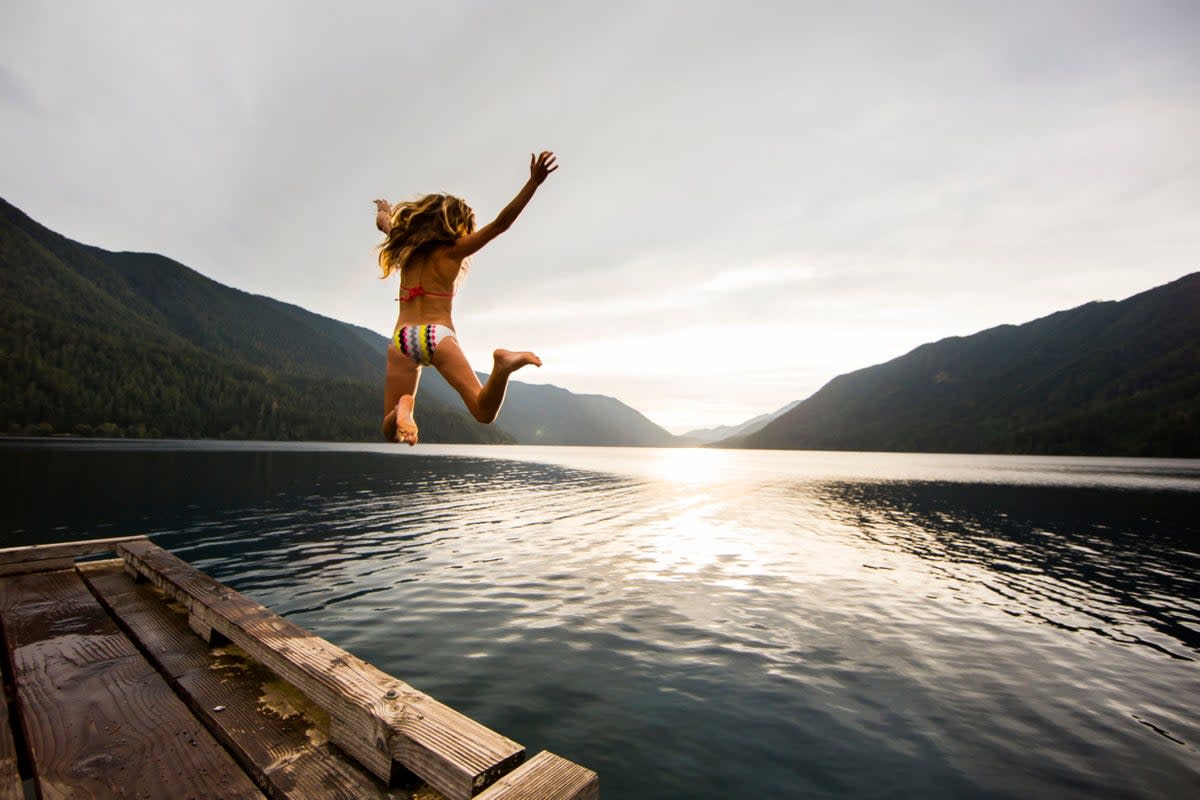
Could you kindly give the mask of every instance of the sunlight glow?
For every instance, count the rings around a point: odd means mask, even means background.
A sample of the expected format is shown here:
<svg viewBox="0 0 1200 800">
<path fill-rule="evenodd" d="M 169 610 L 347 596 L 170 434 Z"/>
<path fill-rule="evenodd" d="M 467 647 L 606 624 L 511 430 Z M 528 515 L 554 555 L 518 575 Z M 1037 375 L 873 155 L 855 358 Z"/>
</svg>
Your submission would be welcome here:
<svg viewBox="0 0 1200 800">
<path fill-rule="evenodd" d="M 647 466 L 650 474 L 656 478 L 686 485 L 717 483 L 727 478 L 733 460 L 730 454 L 723 450 L 687 449 L 663 449 L 653 451 L 653 457 Z"/>
</svg>

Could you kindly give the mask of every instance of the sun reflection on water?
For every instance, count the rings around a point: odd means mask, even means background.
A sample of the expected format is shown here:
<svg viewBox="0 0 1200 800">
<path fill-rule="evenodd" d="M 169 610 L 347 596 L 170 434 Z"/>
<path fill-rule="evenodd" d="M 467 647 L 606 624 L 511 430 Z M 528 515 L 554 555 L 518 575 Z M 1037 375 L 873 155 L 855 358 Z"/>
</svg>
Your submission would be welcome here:
<svg viewBox="0 0 1200 800">
<path fill-rule="evenodd" d="M 639 571 L 646 577 L 659 580 L 678 580 L 702 570 L 716 567 L 729 568 L 731 563 L 738 560 L 744 547 L 735 527 L 716 517 L 714 508 L 706 503 L 679 510 L 644 532 L 645 538 L 635 561 L 640 565 Z"/>
</svg>

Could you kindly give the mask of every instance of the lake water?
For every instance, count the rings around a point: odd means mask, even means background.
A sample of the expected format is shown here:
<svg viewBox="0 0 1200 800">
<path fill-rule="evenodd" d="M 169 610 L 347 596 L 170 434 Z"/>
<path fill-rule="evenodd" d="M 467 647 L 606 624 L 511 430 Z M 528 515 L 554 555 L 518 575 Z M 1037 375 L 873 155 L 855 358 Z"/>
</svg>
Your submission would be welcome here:
<svg viewBox="0 0 1200 800">
<path fill-rule="evenodd" d="M 639 449 L 110 442 L 0 442 L 0 528 L 4 546 L 141 533 L 235 588 L 536 752 L 545 748 L 599 771 L 604 798 L 962 798 L 1200 797 L 1200 461 Z"/>
</svg>

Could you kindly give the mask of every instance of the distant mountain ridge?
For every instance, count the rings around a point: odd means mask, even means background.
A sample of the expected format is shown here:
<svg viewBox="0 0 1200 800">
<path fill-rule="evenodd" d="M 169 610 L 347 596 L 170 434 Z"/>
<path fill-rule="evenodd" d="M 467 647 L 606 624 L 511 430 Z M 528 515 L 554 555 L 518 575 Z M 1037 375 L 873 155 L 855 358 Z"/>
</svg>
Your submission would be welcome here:
<svg viewBox="0 0 1200 800">
<path fill-rule="evenodd" d="M 690 431 L 681 435 L 682 439 L 705 444 L 714 443 L 731 437 L 748 435 L 757 431 L 798 405 L 802 401 L 796 400 L 773 412 L 759 415 L 738 425 L 730 426 L 721 426 Z"/>
<path fill-rule="evenodd" d="M 889 362 L 836 377 L 790 411 L 755 432 L 723 440 L 717 446 L 777 449 L 1007 453 L 1200 457 L 1200 272 L 1118 302 L 1093 302 L 1018 326 L 1004 325 L 965 337 L 954 337 L 927 344 Z"/>
<path fill-rule="evenodd" d="M 0 431 L 203 437 L 379 441 L 385 336 L 280 301 L 230 288 L 164 256 L 147 253 L 115 253 L 75 242 L 40 225 L 11 204 L 0 199 L 0 307 L 6 320 L 0 335 Z M 468 416 L 454 392 L 423 391 L 438 384 L 428 369 L 416 411 L 423 442 L 493 442 L 635 444 L 670 444 L 675 438 L 648 421 L 631 427 L 629 420 L 641 416 L 618 401 L 514 382 L 499 425 L 484 426 Z"/>
<path fill-rule="evenodd" d="M 586 446 L 652 446 L 661 447 L 678 446 L 679 439 L 651 421 L 639 412 L 611 397 L 593 394 L 576 394 L 552 385 L 534 385 L 522 383 L 511 383 L 502 413 L 503 427 L 523 443 Z"/>
</svg>

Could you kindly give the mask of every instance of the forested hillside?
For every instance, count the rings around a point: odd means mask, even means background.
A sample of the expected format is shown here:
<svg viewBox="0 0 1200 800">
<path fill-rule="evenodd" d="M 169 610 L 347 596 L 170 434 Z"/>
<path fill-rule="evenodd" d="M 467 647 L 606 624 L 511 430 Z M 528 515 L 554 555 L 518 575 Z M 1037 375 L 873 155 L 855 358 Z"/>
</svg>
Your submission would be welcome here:
<svg viewBox="0 0 1200 800">
<path fill-rule="evenodd" d="M 295 307 L 223 286 L 170 259 L 152 254 L 114 253 L 76 243 L 39 225 L 9 203 L 0 200 L 0 387 L 0 431 L 33 433 L 60 432 L 109 435 L 377 441 L 382 402 L 382 336 Z M 435 401 L 422 404 L 417 414 L 425 441 L 461 442 L 512 441 L 499 428 L 480 425 L 463 413 Z"/>
<path fill-rule="evenodd" d="M 1018 326 L 1007 325 L 926 345 L 889 362 L 837 377 L 791 411 L 751 435 L 723 441 L 721 445 L 760 448 L 1200 457 L 1200 272 L 1118 302 L 1094 302 Z"/>
</svg>

